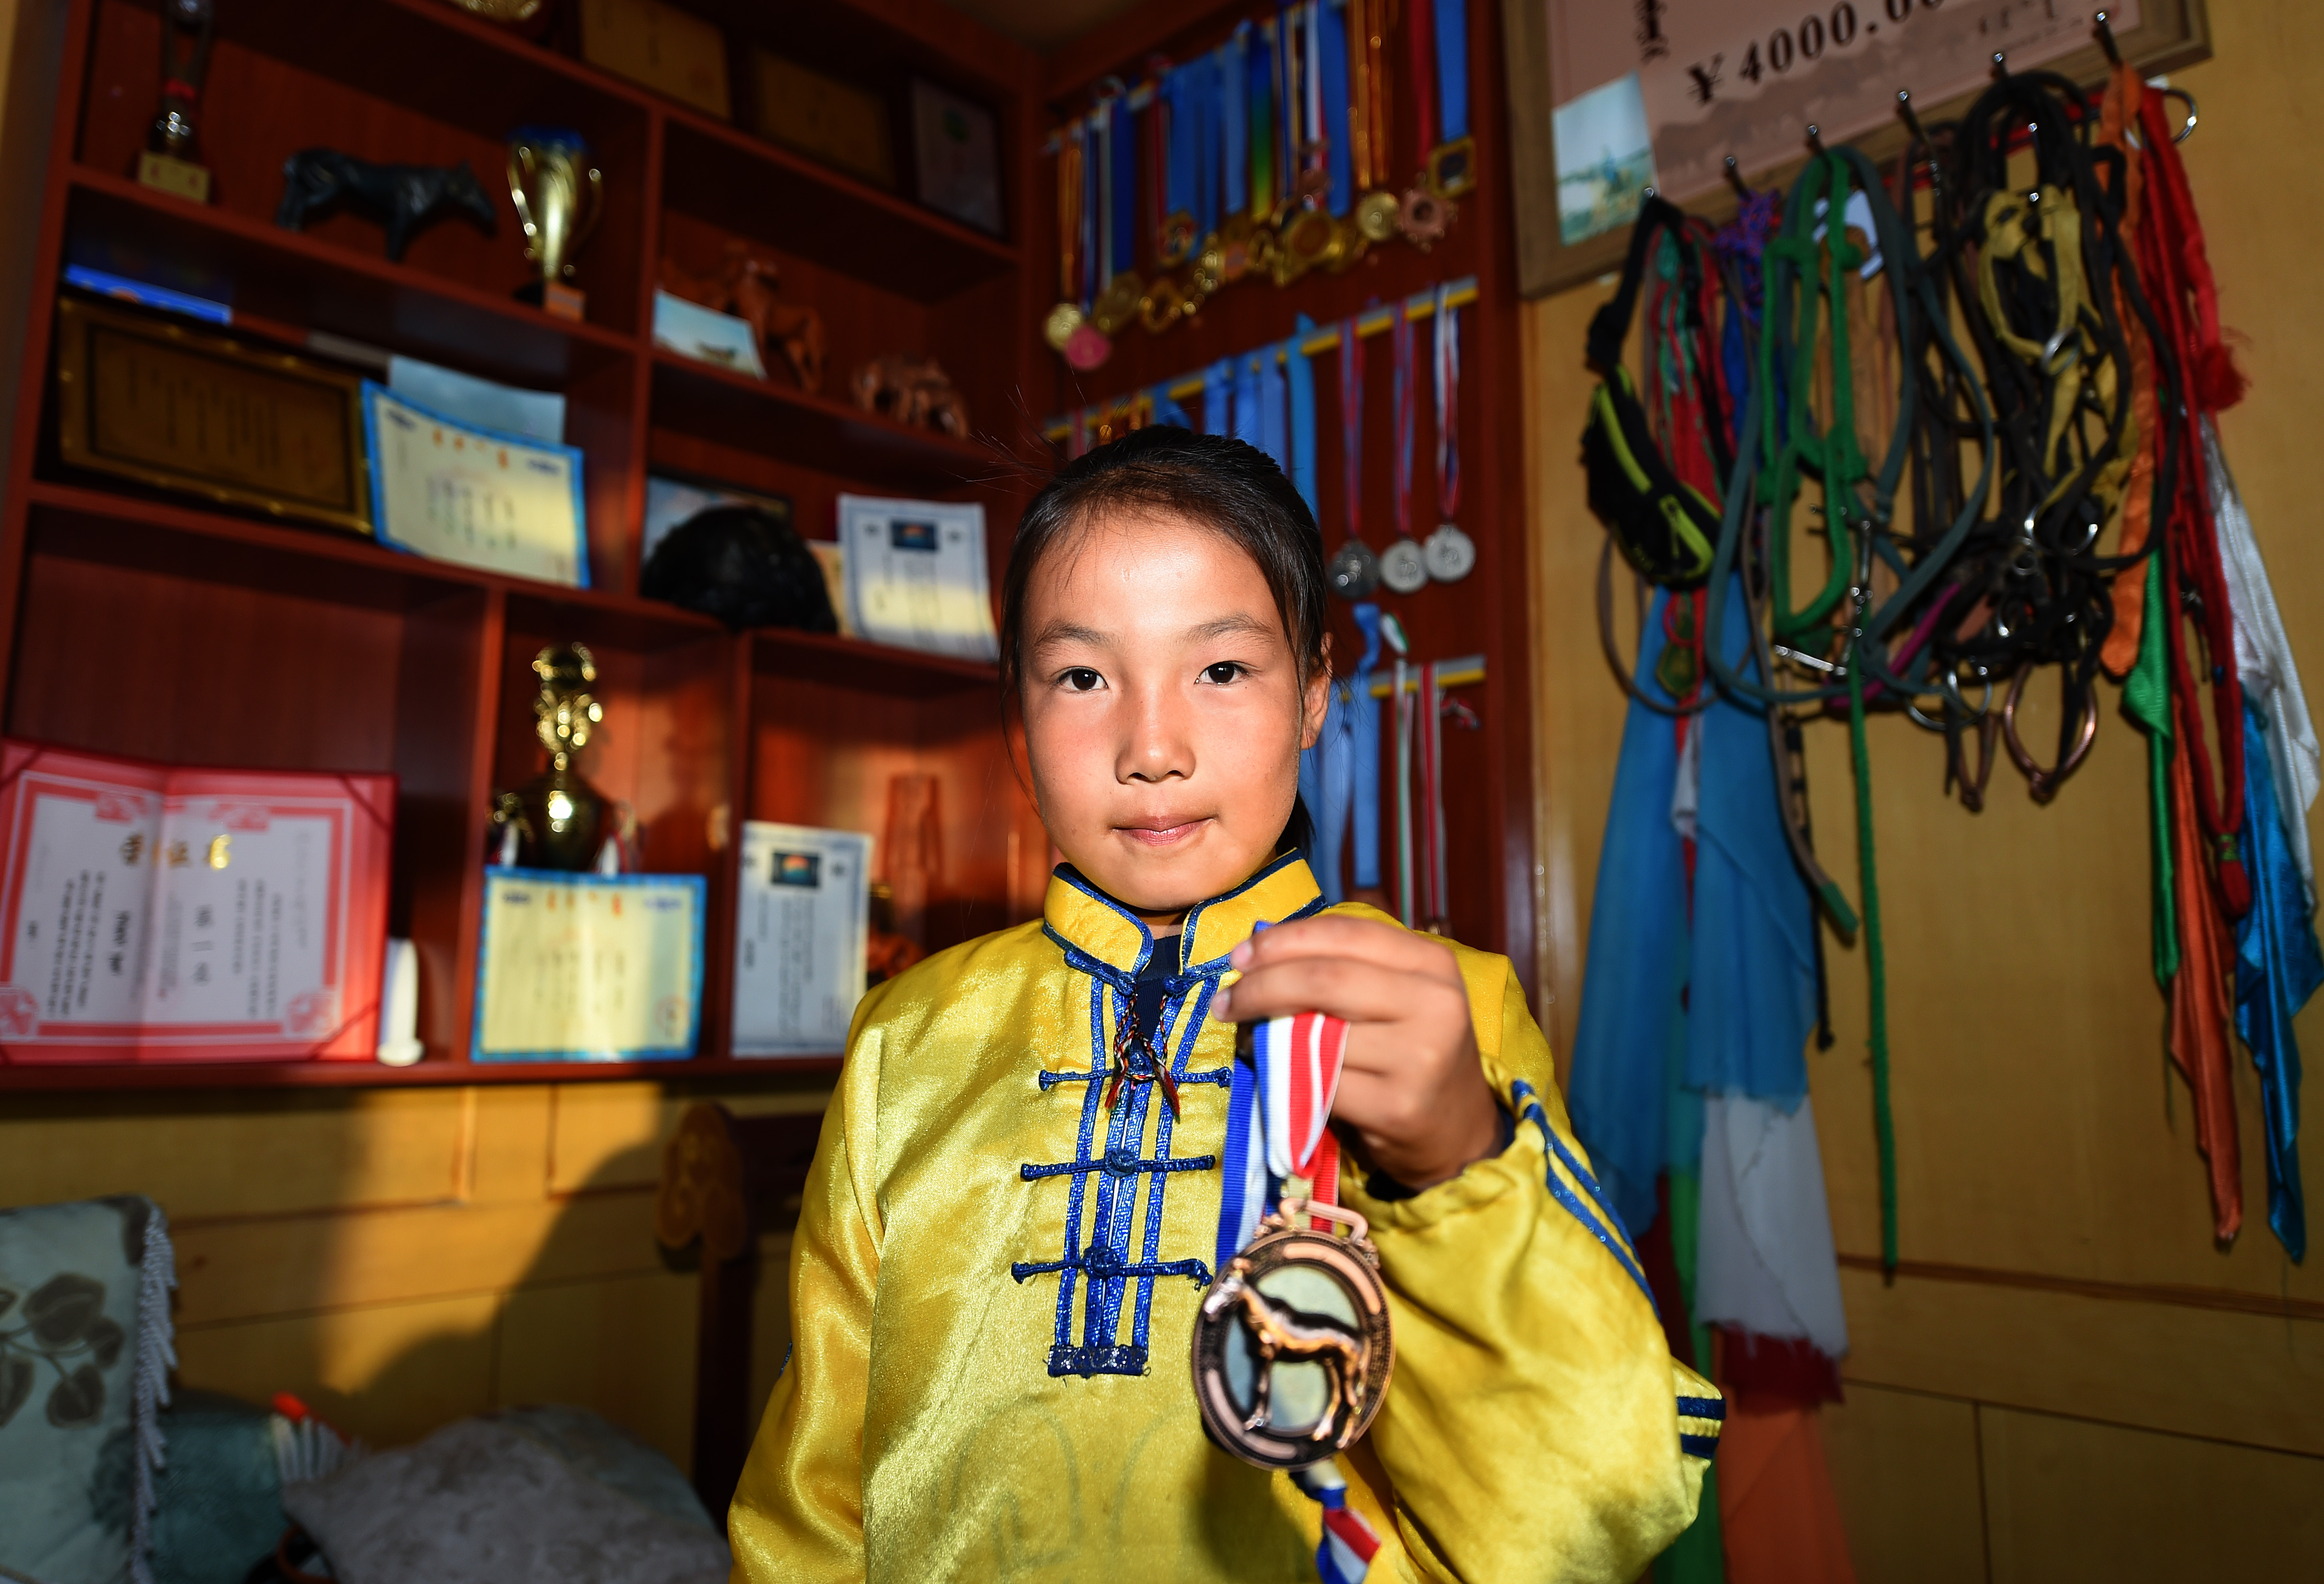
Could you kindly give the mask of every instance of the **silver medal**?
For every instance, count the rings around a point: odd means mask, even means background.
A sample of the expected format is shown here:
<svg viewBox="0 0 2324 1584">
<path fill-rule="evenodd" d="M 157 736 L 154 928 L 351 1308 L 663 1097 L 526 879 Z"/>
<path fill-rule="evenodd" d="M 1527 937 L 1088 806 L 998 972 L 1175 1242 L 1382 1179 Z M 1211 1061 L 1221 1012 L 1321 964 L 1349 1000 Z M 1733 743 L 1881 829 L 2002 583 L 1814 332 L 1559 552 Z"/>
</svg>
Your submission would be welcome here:
<svg viewBox="0 0 2324 1584">
<path fill-rule="evenodd" d="M 1326 571 L 1333 592 L 1351 601 L 1363 598 L 1374 593 L 1380 585 L 1382 574 L 1379 558 L 1361 541 L 1351 539 L 1333 557 Z"/>
<path fill-rule="evenodd" d="M 1477 557 L 1474 541 L 1460 528 L 1447 521 L 1430 536 L 1424 548 L 1425 566 L 1429 576 L 1440 582 L 1454 582 L 1465 577 L 1473 570 Z"/>
<path fill-rule="evenodd" d="M 1411 594 L 1425 587 L 1429 580 L 1429 570 L 1425 555 L 1419 544 L 1406 537 L 1392 543 L 1380 557 L 1380 582 L 1397 594 Z"/>
</svg>

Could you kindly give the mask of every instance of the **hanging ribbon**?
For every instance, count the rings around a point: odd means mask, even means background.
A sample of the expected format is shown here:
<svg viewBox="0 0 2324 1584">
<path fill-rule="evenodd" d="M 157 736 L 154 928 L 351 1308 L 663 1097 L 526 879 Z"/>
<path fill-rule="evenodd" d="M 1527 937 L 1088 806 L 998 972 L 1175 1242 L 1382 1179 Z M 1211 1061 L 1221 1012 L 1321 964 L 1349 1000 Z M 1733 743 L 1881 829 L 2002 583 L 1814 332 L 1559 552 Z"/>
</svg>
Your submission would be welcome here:
<svg viewBox="0 0 2324 1584">
<path fill-rule="evenodd" d="M 1204 375 L 1204 417 L 1203 426 L 1204 433 L 1220 436 L 1233 434 L 1231 404 L 1235 389 L 1232 359 L 1220 359 L 1208 367 Z"/>
<path fill-rule="evenodd" d="M 1408 55 L 1414 106 L 1415 149 L 1416 157 L 1425 160 L 1428 152 L 1435 146 L 1434 81 L 1427 63 L 1431 53 L 1434 27 L 1431 0 L 1404 0 L 1408 29 Z"/>
<path fill-rule="evenodd" d="M 1111 243 L 1106 281 L 1135 268 L 1138 224 L 1137 137 L 1126 97 L 1118 95 L 1109 103 L 1107 121 L 1110 141 L 1111 189 L 1108 202 Z"/>
<path fill-rule="evenodd" d="M 1297 316 L 1295 333 L 1284 345 L 1290 419 L 1291 477 L 1312 515 L 1318 513 L 1315 404 L 1312 363 L 1303 345 L 1315 327 L 1312 318 L 1304 312 Z"/>
<path fill-rule="evenodd" d="M 1392 455 L 1396 520 L 1399 538 L 1411 539 L 1411 497 L 1416 408 L 1414 333 L 1406 299 L 1399 299 L 1395 309 L 1391 332 L 1394 358 L 1393 410 L 1396 440 Z"/>
<path fill-rule="evenodd" d="M 1248 51 L 1247 98 L 1250 119 L 1248 210 L 1255 220 L 1265 220 L 1273 210 L 1274 165 L 1272 102 L 1276 72 L 1274 62 L 1277 45 L 1276 23 L 1264 23 L 1258 34 L 1259 46 Z"/>
<path fill-rule="evenodd" d="M 1286 380 L 1276 346 L 1263 349 L 1250 360 L 1256 366 L 1259 409 L 1259 445 L 1288 476 L 1294 467 L 1290 454 Z"/>
<path fill-rule="evenodd" d="M 1250 22 L 1239 23 L 1231 37 L 1216 51 L 1215 65 L 1220 89 L 1220 123 L 1222 165 L 1222 204 L 1228 217 L 1246 212 L 1249 204 L 1250 123 L 1248 98 Z"/>
<path fill-rule="evenodd" d="M 1286 1182 L 1304 1181 L 1312 1202 L 1336 1206 L 1340 1148 L 1328 1123 L 1344 1058 L 1348 1025 L 1324 1014 L 1308 1013 L 1271 1019 L 1252 1029 L 1251 1061 L 1235 1063 L 1231 1075 L 1215 1268 L 1222 1269 L 1252 1240 L 1261 1218 L 1277 1206 Z M 1360 1584 L 1380 1543 L 1368 1523 L 1345 1506 L 1346 1482 L 1332 1460 L 1328 1460 L 1293 1473 L 1294 1483 L 1323 1508 L 1316 1565 L 1323 1584 Z"/>
<path fill-rule="evenodd" d="M 1340 327 L 1339 388 L 1342 437 L 1343 504 L 1348 539 L 1361 541 L 1361 485 L 1364 351 L 1354 317 L 1342 320 Z"/>
<path fill-rule="evenodd" d="M 1354 172 L 1350 133 L 1351 106 L 1349 78 L 1348 40 L 1346 29 L 1319 13 L 1320 70 L 1323 128 L 1328 177 L 1327 207 L 1333 216 L 1345 216 L 1354 197 Z"/>
<path fill-rule="evenodd" d="M 1434 292 L 1434 317 L 1436 465 L 1440 521 L 1450 524 L 1456 519 L 1461 486 L 1458 439 L 1458 388 L 1460 374 L 1458 309 L 1450 304 L 1448 288 L 1441 282 Z"/>
<path fill-rule="evenodd" d="M 1382 612 L 1377 604 L 1360 602 L 1351 609 L 1364 645 L 1351 673 L 1350 707 L 1355 782 L 1351 820 L 1351 873 L 1354 889 L 1376 892 L 1382 887 L 1380 704 L 1371 686 L 1382 648 Z"/>
<path fill-rule="evenodd" d="M 1422 849 L 1423 924 L 1441 930 L 1448 914 L 1441 767 L 1443 701 L 1435 661 L 1422 667 L 1418 730 L 1420 769 L 1420 828 Z"/>
<path fill-rule="evenodd" d="M 1437 74 L 1441 105 L 1441 140 L 1445 145 L 1457 143 L 1470 135 L 1469 52 L 1465 0 L 1434 0 Z"/>
</svg>

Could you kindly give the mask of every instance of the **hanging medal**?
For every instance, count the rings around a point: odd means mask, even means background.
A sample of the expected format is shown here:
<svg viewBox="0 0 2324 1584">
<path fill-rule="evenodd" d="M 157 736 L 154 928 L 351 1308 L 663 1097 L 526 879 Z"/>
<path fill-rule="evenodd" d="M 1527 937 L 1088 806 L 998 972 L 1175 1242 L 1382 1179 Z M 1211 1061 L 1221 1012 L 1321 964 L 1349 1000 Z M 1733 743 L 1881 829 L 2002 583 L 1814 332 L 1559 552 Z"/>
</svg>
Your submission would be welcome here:
<svg viewBox="0 0 2324 1584">
<path fill-rule="evenodd" d="M 1428 64 L 1431 52 L 1430 5 L 1415 1 L 1406 6 L 1417 150 L 1425 160 L 1432 147 L 1434 134 L 1434 85 Z M 1454 211 L 1449 200 L 1432 185 L 1425 170 L 1416 174 L 1399 204 L 1398 227 L 1409 241 L 1425 252 L 1447 233 Z"/>
<path fill-rule="evenodd" d="M 1457 428 L 1460 367 L 1457 309 L 1449 301 L 1449 289 L 1441 283 L 1435 291 L 1434 318 L 1434 380 L 1436 427 L 1436 466 L 1440 525 L 1425 545 L 1424 557 L 1428 576 L 1441 582 L 1459 581 L 1473 570 L 1477 553 L 1473 540 L 1452 521 L 1459 504 L 1461 483 Z"/>
<path fill-rule="evenodd" d="M 1381 584 L 1397 594 L 1413 594 L 1426 585 L 1429 576 L 1423 549 L 1411 535 L 1411 499 L 1416 405 L 1414 336 L 1406 299 L 1397 301 L 1391 330 L 1395 361 L 1393 410 L 1396 437 L 1393 454 L 1395 500 L 1398 537 L 1379 557 Z"/>
<path fill-rule="evenodd" d="M 1341 323 L 1339 370 L 1340 407 L 1342 427 L 1343 488 L 1347 538 L 1326 568 L 1333 591 L 1351 601 L 1367 597 L 1380 585 L 1379 560 L 1362 540 L 1360 529 L 1362 419 L 1364 359 L 1356 319 L 1352 317 Z"/>
<path fill-rule="evenodd" d="M 1434 41 L 1443 141 L 1426 151 L 1422 183 L 1440 200 L 1447 200 L 1471 191 L 1476 185 L 1475 148 L 1469 124 L 1468 36 L 1465 0 L 1433 0 Z"/>
<path fill-rule="evenodd" d="M 1193 1381 L 1204 1423 L 1217 1444 L 1259 1468 L 1297 1470 L 1323 1462 L 1358 1441 L 1377 1415 L 1393 1373 L 1393 1350 L 1386 1292 L 1364 1217 L 1337 1206 L 1338 1142 L 1327 1127 L 1348 1038 L 1346 1022 L 1311 1012 L 1240 1027 L 1232 1078 L 1216 1277 L 1200 1304 L 1192 1339 Z"/>
</svg>

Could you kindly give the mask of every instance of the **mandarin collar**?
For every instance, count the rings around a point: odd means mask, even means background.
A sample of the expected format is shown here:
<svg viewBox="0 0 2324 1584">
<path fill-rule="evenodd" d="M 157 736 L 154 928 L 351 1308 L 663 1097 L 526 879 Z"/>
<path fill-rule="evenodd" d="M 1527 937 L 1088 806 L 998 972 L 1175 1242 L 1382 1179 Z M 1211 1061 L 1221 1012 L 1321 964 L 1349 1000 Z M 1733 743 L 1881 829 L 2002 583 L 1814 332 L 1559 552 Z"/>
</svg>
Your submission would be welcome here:
<svg viewBox="0 0 2324 1584">
<path fill-rule="evenodd" d="M 1260 926 L 1286 922 L 1319 911 L 1324 903 L 1311 870 L 1296 852 L 1280 855 L 1236 889 L 1190 909 L 1178 937 L 1179 958 L 1174 976 L 1214 977 L 1226 970 L 1228 954 Z M 1097 888 L 1070 864 L 1060 863 L 1053 872 L 1045 901 L 1045 933 L 1064 949 L 1070 964 L 1125 988 L 1145 969 L 1156 944 L 1151 931 L 1134 913 Z"/>
</svg>

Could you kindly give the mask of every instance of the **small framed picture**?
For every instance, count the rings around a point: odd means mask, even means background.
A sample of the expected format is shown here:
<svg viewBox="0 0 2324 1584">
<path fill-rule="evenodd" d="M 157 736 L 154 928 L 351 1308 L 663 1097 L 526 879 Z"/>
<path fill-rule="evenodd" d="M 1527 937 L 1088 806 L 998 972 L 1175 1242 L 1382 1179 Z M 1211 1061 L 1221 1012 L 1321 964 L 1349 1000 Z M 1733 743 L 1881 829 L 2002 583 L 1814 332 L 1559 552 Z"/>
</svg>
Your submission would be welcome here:
<svg viewBox="0 0 2324 1584">
<path fill-rule="evenodd" d="M 1004 233 L 995 118 L 988 109 L 921 78 L 912 84 L 912 106 L 918 197 L 925 206 L 997 237 Z"/>
</svg>

